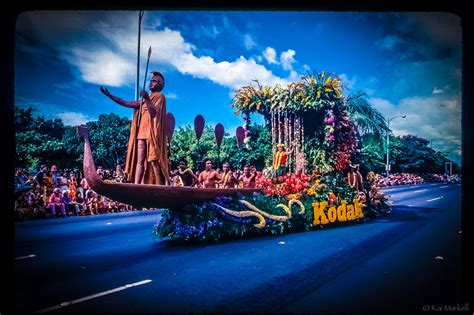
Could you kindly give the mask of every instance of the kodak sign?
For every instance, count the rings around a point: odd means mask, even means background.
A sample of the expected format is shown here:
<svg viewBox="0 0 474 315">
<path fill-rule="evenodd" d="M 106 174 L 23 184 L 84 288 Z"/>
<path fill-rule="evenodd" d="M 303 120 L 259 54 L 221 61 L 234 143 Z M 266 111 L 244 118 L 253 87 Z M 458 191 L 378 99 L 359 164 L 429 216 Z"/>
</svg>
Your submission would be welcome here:
<svg viewBox="0 0 474 315">
<path fill-rule="evenodd" d="M 360 218 L 364 217 L 362 209 L 365 204 L 359 203 L 359 199 L 354 199 L 352 204 L 347 204 L 347 200 L 342 200 L 340 205 L 336 207 L 332 206 L 325 211 L 328 205 L 327 201 L 315 203 L 312 203 L 313 208 L 314 218 L 313 225 L 318 225 L 323 224 L 323 225 L 337 221 L 343 222 L 346 221 L 351 221 Z"/>
</svg>

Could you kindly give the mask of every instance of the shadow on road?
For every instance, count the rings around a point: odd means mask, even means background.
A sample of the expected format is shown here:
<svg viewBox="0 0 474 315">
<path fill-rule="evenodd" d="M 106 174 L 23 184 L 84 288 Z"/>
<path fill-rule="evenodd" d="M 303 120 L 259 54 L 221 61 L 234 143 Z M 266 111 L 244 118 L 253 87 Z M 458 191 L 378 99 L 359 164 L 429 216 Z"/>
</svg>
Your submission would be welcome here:
<svg viewBox="0 0 474 315">
<path fill-rule="evenodd" d="M 392 211 L 389 213 L 383 214 L 375 218 L 373 222 L 401 222 L 410 221 L 429 220 L 428 215 L 436 211 L 439 208 L 429 207 L 415 207 L 403 205 L 397 205 L 392 207 Z"/>
</svg>

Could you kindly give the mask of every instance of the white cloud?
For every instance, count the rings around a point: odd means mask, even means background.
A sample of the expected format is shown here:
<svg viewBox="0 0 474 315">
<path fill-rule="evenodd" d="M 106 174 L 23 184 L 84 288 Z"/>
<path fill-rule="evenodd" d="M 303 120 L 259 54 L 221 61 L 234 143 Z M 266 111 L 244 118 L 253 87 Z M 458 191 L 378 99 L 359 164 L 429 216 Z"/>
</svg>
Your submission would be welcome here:
<svg viewBox="0 0 474 315">
<path fill-rule="evenodd" d="M 436 87 L 434 87 L 432 94 L 438 94 L 443 93 L 443 89 L 439 89 Z"/>
<path fill-rule="evenodd" d="M 267 47 L 263 53 L 264 58 L 266 59 L 268 63 L 273 64 L 277 64 L 278 62 L 276 59 L 276 53 L 275 49 L 271 47 Z"/>
<path fill-rule="evenodd" d="M 303 68 L 305 71 L 310 71 L 311 70 L 310 66 L 309 66 L 305 64 L 304 63 Z"/>
<path fill-rule="evenodd" d="M 238 89 L 244 85 L 248 85 L 252 79 L 258 79 L 261 84 L 269 84 L 284 83 L 287 81 L 276 76 L 270 71 L 263 66 L 258 64 L 252 59 L 247 59 L 242 56 L 233 62 L 224 61 L 220 62 L 215 62 L 213 58 L 207 56 L 197 57 L 191 54 L 184 54 L 175 65 L 178 70 L 183 73 L 192 75 L 199 78 L 206 78 L 220 85 L 234 89 Z"/>
<path fill-rule="evenodd" d="M 180 32 L 167 28 L 160 30 L 155 29 L 162 24 L 160 19 L 147 14 L 141 37 L 140 68 L 141 78 L 146 64 L 146 59 L 148 48 L 152 48 L 149 70 L 161 70 L 165 76 L 168 70 L 175 69 L 184 74 L 188 74 L 198 78 L 208 79 L 215 83 L 232 89 L 236 89 L 249 84 L 253 79 L 257 79 L 263 84 L 285 84 L 298 76 L 293 67 L 295 51 L 290 49 L 282 53 L 280 58 L 283 68 L 290 71 L 289 77 L 285 78 L 278 77 L 264 66 L 258 63 L 259 58 L 241 57 L 234 60 L 216 60 L 210 56 L 204 55 L 197 55 L 195 46 L 191 43 L 186 41 Z M 61 52 L 60 57 L 78 69 L 81 77 L 86 82 L 114 87 L 128 85 L 133 86 L 136 74 L 136 46 L 137 37 L 136 14 L 128 12 L 106 14 L 97 22 L 91 23 L 89 19 L 79 15 L 82 19 L 77 19 L 81 26 L 81 32 L 88 35 L 86 40 L 82 36 L 80 40 L 61 41 L 55 40 L 62 45 L 56 46 Z M 258 47 L 251 35 L 238 32 L 236 35 L 238 39 L 244 38 L 247 48 Z M 276 51 L 272 48 L 268 47 L 264 56 L 270 63 L 278 64 Z M 209 28 L 209 32 L 216 34 L 217 29 Z"/>
<path fill-rule="evenodd" d="M 351 78 L 349 78 L 349 76 L 343 73 L 339 75 L 339 77 L 343 86 L 349 88 L 347 89 L 352 89 L 356 82 L 356 77 L 354 76 Z"/>
<path fill-rule="evenodd" d="M 84 124 L 94 119 L 82 113 L 76 112 L 61 112 L 54 115 L 57 117 L 61 119 L 65 125 L 70 125 L 74 126 Z"/>
<path fill-rule="evenodd" d="M 171 66 L 184 74 L 188 74 L 201 79 L 208 79 L 220 85 L 233 89 L 237 89 L 250 83 L 252 79 L 258 79 L 261 84 L 274 84 L 279 83 L 284 84 L 299 76 L 291 71 L 289 78 L 280 78 L 251 58 L 248 59 L 242 56 L 234 61 L 217 61 L 209 56 L 196 56 L 193 51 L 196 46 L 185 41 L 180 32 L 166 28 L 162 31 L 154 31 L 144 30 L 142 36 L 141 55 L 146 57 L 148 48 L 152 46 L 152 53 L 150 63 L 150 70 L 154 67 Z M 75 53 L 73 60 L 85 79 L 89 82 L 116 86 L 119 85 L 130 84 L 134 81 L 136 46 L 135 42 L 136 34 L 130 31 L 127 33 L 115 31 L 109 28 L 105 28 L 100 32 L 109 39 L 118 49 L 118 53 L 113 53 L 109 50 L 107 54 L 102 50 L 81 51 L 83 55 Z M 294 61 L 294 50 L 282 53 L 282 58 L 292 71 L 291 65 Z M 277 54 L 274 49 L 270 48 L 273 52 L 273 61 Z M 103 71 L 96 72 L 92 70 L 102 67 Z M 104 58 L 108 59 L 104 66 Z M 142 65 L 146 62 L 142 57 Z"/>
<path fill-rule="evenodd" d="M 244 44 L 247 50 L 249 50 L 253 48 L 256 44 L 255 42 L 249 34 L 245 34 L 244 37 Z"/>
<path fill-rule="evenodd" d="M 286 51 L 281 53 L 280 60 L 284 69 L 286 70 L 290 70 L 293 68 L 292 65 L 295 61 L 295 59 L 293 58 L 296 53 L 294 50 L 290 49 L 289 49 Z"/>
<path fill-rule="evenodd" d="M 167 99 L 178 99 L 178 95 L 174 93 L 166 93 L 165 95 Z"/>
<path fill-rule="evenodd" d="M 134 66 L 125 58 L 108 50 L 102 50 L 98 51 L 92 50 L 87 50 L 80 48 L 74 48 L 71 52 L 72 55 L 71 62 L 80 69 L 83 81 L 98 84 L 102 84 L 110 86 L 120 86 L 126 84 L 134 74 L 135 70 Z"/>
<path fill-rule="evenodd" d="M 433 94 L 440 94 L 445 92 L 449 89 L 449 85 L 447 85 L 442 88 L 438 88 L 436 85 L 433 89 L 432 95 Z"/>
<path fill-rule="evenodd" d="M 159 28 L 162 24 L 162 22 L 160 18 L 159 18 L 155 15 L 151 15 L 147 13 L 145 13 L 142 22 L 142 28 L 145 29 L 150 29 L 154 30 Z"/>
<path fill-rule="evenodd" d="M 398 104 L 393 104 L 385 99 L 375 98 L 370 99 L 371 104 L 382 113 L 387 118 L 398 116 L 406 115 L 406 119 L 398 118 L 391 120 L 390 127 L 395 135 L 401 135 L 410 134 L 417 135 L 428 140 L 442 138 L 434 143 L 433 148 L 441 151 L 449 145 L 455 146 L 459 146 L 461 142 L 462 127 L 461 126 L 461 96 L 444 96 L 440 94 L 436 94 L 428 97 L 410 97 L 402 99 Z M 460 161 L 460 155 L 452 155 L 458 161 Z"/>
<path fill-rule="evenodd" d="M 60 118 L 65 125 L 76 125 L 83 124 L 89 121 L 97 120 L 97 118 L 85 115 L 80 112 L 75 112 L 68 110 L 66 106 L 58 103 L 53 103 L 46 101 L 38 99 L 31 99 L 20 97 L 16 99 L 15 105 L 22 108 L 26 108 L 30 107 L 34 109 L 34 114 L 38 116 L 42 116 L 46 119 L 51 119 Z"/>
</svg>

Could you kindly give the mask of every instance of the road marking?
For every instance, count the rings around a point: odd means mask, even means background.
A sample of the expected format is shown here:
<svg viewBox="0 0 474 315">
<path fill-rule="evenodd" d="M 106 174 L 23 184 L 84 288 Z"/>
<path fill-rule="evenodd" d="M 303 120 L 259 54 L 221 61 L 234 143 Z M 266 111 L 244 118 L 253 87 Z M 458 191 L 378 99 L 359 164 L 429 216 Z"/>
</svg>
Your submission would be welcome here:
<svg viewBox="0 0 474 315">
<path fill-rule="evenodd" d="M 423 192 L 429 190 L 427 189 L 422 189 L 413 191 L 414 192 Z"/>
<path fill-rule="evenodd" d="M 15 260 L 21 260 L 31 258 L 33 258 L 37 256 L 33 254 L 30 255 L 23 256 L 17 257 L 16 256 Z"/>
<path fill-rule="evenodd" d="M 450 186 L 442 186 L 439 188 L 448 188 Z"/>
<path fill-rule="evenodd" d="M 96 298 L 106 295 L 110 294 L 127 289 L 137 286 L 151 282 L 153 281 L 149 279 L 145 280 L 129 284 L 106 291 L 95 294 L 74 300 L 70 301 L 63 302 L 57 305 L 40 310 L 33 312 L 36 313 L 45 313 L 75 304 L 79 303 Z"/>
<path fill-rule="evenodd" d="M 427 202 L 430 202 L 444 198 L 444 196 L 440 196 L 442 197 L 439 197 L 427 200 Z"/>
</svg>

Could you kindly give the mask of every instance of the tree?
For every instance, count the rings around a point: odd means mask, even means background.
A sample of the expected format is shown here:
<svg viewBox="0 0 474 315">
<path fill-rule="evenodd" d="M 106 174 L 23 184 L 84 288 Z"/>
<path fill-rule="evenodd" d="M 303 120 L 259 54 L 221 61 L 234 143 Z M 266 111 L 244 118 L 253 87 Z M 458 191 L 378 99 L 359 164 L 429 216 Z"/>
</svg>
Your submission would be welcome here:
<svg viewBox="0 0 474 315">
<path fill-rule="evenodd" d="M 177 166 L 179 159 L 183 158 L 187 160 L 189 166 L 197 170 L 203 169 L 202 160 L 207 157 L 213 159 L 214 163 L 214 167 L 220 167 L 221 162 L 228 161 L 232 168 L 241 168 L 247 164 L 254 164 L 258 169 L 262 169 L 265 165 L 265 159 L 271 158 L 271 139 L 268 131 L 264 126 L 256 125 L 249 128 L 252 135 L 252 141 L 242 148 L 238 148 L 235 136 L 228 135 L 230 134 L 225 132 L 219 156 L 217 154 L 217 146 L 214 133 L 214 129 L 210 126 L 206 126 L 198 145 L 194 131 L 190 126 L 180 127 L 174 132 L 171 144 L 171 155 L 170 159 L 173 167 Z"/>
<path fill-rule="evenodd" d="M 77 134 L 74 126 L 64 126 L 63 122 L 59 119 L 48 120 L 40 116 L 33 117 L 33 108 L 26 109 L 15 107 L 14 125 L 16 136 L 16 150 L 15 154 L 17 166 L 27 168 L 38 169 L 39 164 L 57 165 L 59 169 L 82 169 L 83 147 L 83 141 Z M 115 168 L 116 163 L 124 163 L 129 134 L 130 120 L 112 113 L 107 115 L 100 115 L 98 121 L 87 122 L 94 157 L 96 164 L 109 168 Z"/>
<path fill-rule="evenodd" d="M 98 121 L 93 121 L 86 124 L 89 131 L 89 135 L 93 152 L 94 159 L 96 166 L 102 166 L 109 169 L 115 169 L 116 164 L 122 164 L 125 162 L 125 158 L 130 132 L 130 126 L 131 122 L 128 118 L 120 117 L 113 113 L 108 114 L 103 114 L 99 115 Z"/>
<path fill-rule="evenodd" d="M 55 164 L 60 168 L 65 166 L 61 159 L 64 153 L 64 144 L 62 141 L 62 136 L 64 132 L 64 126 L 61 119 L 47 120 L 40 116 L 33 117 L 33 108 L 22 109 L 24 108 L 15 107 L 14 122 L 16 149 L 15 156 L 16 166 L 26 168 L 37 169 L 40 163 L 50 165 Z"/>
<path fill-rule="evenodd" d="M 403 135 L 405 136 L 390 137 L 390 156 L 392 172 L 423 173 L 444 173 L 444 163 L 446 159 L 441 152 L 438 152 L 428 147 L 429 141 L 423 138 L 413 135 Z"/>
<path fill-rule="evenodd" d="M 354 121 L 361 136 L 370 135 L 364 139 L 367 144 L 377 144 L 383 147 L 385 136 L 389 130 L 386 119 L 383 116 L 378 110 L 373 107 L 367 99 L 365 93 L 359 91 L 348 96 L 347 101 L 348 109 L 350 116 Z"/>
<path fill-rule="evenodd" d="M 246 165 L 255 165 L 256 168 L 260 170 L 271 164 L 272 154 L 271 136 L 268 127 L 253 124 L 249 129 L 252 140 L 245 144 L 240 148 L 237 146 L 236 137 L 228 137 L 224 143 L 223 148 L 224 153 L 228 158 L 229 163 L 233 166 L 241 169 Z"/>
</svg>

